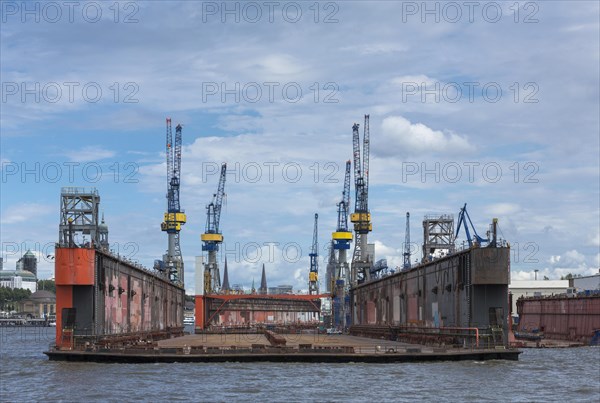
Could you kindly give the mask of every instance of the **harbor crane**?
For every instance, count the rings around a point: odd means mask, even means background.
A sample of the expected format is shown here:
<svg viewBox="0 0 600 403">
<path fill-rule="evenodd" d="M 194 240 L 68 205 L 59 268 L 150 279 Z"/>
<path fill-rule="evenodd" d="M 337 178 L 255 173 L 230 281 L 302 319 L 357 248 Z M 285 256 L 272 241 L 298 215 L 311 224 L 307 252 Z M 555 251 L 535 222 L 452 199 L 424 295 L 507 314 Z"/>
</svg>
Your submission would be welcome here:
<svg viewBox="0 0 600 403">
<path fill-rule="evenodd" d="M 408 211 L 406 214 L 406 221 L 405 240 L 404 244 L 403 263 L 403 269 L 405 270 L 410 269 L 411 265 L 411 257 L 410 234 L 410 215 Z"/>
<path fill-rule="evenodd" d="M 221 209 L 224 196 L 224 191 L 226 176 L 226 163 L 223 163 L 221 167 L 220 176 L 217 191 L 213 196 L 212 202 L 207 205 L 207 218 L 205 232 L 200 236 L 203 243 L 202 250 L 208 252 L 208 256 L 207 261 L 204 265 L 204 295 L 219 292 L 221 285 L 219 267 L 217 261 L 217 253 L 219 249 L 219 244 L 223 243 L 223 236 L 220 231 L 219 225 L 220 221 Z"/>
<path fill-rule="evenodd" d="M 352 232 L 348 228 L 348 215 L 350 200 L 350 186 L 351 162 L 350 160 L 346 162 L 344 185 L 342 196 L 342 200 L 337 205 L 338 209 L 337 224 L 336 231 L 332 233 L 332 237 L 334 250 L 338 251 L 337 264 L 335 275 L 334 277 L 338 280 L 348 281 L 349 270 L 347 260 L 346 251 L 350 249 L 350 244 L 353 238 Z"/>
<path fill-rule="evenodd" d="M 339 315 L 335 316 L 339 318 L 339 326 L 345 329 L 345 322 L 346 312 L 350 309 L 345 304 L 348 287 L 350 283 L 350 268 L 347 259 L 347 252 L 350 248 L 350 244 L 353 238 L 352 232 L 348 229 L 348 214 L 350 206 L 350 190 L 351 160 L 346 162 L 344 182 L 344 186 L 342 194 L 342 199 L 337 205 L 338 209 L 337 224 L 336 231 L 332 233 L 332 244 L 334 254 L 337 250 L 337 257 L 335 260 L 335 273 L 334 271 L 331 287 L 331 293 L 334 298 L 337 297 L 339 301 L 338 305 Z"/>
<path fill-rule="evenodd" d="M 314 218 L 314 226 L 312 246 L 311 251 L 309 254 L 310 259 L 309 282 L 309 295 L 319 295 L 318 274 L 318 214 L 315 213 Z"/>
<path fill-rule="evenodd" d="M 489 247 L 495 247 L 497 242 L 497 226 L 498 220 L 497 218 L 493 218 L 491 229 L 488 233 L 486 239 L 478 235 L 469 215 L 467 211 L 467 205 L 466 202 L 459 212 L 457 223 L 458 221 L 455 237 L 456 240 L 462 225 L 465 230 L 467 241 L 470 248 L 475 244 L 477 247 L 487 243 Z M 473 232 L 473 237 L 472 237 L 469 229 L 469 225 Z M 491 233 L 491 240 L 490 237 L 490 231 Z"/>
<path fill-rule="evenodd" d="M 369 279 L 372 262 L 367 253 L 368 241 L 368 233 L 372 231 L 371 216 L 368 207 L 369 163 L 370 136 L 369 131 L 369 115 L 365 115 L 362 154 L 362 166 L 361 163 L 361 152 L 360 147 L 359 124 L 353 124 L 353 139 L 354 173 L 356 197 L 355 202 L 355 211 L 351 215 L 351 221 L 354 225 L 355 237 L 355 242 L 351 270 L 351 282 L 355 285 Z"/>
<path fill-rule="evenodd" d="M 167 174 L 167 211 L 164 215 L 164 220 L 161 224 L 161 230 L 167 232 L 168 236 L 168 248 L 165 255 L 163 255 L 163 260 L 155 262 L 155 267 L 166 274 L 172 282 L 180 285 L 184 285 L 184 268 L 182 256 L 180 248 L 180 239 L 179 234 L 182 225 L 186 224 L 186 215 L 180 208 L 180 185 L 181 163 L 182 133 L 182 126 L 178 124 L 175 131 L 175 141 L 173 141 L 171 122 L 171 118 L 166 118 L 166 152 Z"/>
</svg>

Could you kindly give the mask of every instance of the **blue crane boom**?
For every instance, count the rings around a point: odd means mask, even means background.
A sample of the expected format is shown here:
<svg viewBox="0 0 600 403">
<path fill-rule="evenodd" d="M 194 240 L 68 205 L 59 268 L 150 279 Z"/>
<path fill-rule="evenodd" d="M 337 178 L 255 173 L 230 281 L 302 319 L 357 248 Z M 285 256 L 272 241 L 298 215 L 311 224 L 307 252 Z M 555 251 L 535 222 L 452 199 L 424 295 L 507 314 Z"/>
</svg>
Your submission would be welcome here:
<svg viewBox="0 0 600 403">
<path fill-rule="evenodd" d="M 220 217 L 222 205 L 224 194 L 224 189 L 226 177 L 226 163 L 222 163 L 221 170 L 217 191 L 213 196 L 213 200 L 207 207 L 207 216 L 206 229 L 205 233 L 210 234 L 220 234 L 219 229 Z"/>
<path fill-rule="evenodd" d="M 467 204 L 465 203 L 461 209 L 458 216 L 458 223 L 455 238 L 456 239 L 462 226 L 464 226 L 465 231 L 469 247 L 473 247 L 473 239 L 480 245 L 486 242 L 490 242 L 489 238 L 483 238 L 477 234 L 477 233 L 469 215 L 466 208 Z M 473 231 L 473 237 L 472 239 L 469 227 L 470 226 Z"/>
<path fill-rule="evenodd" d="M 342 200 L 337 204 L 338 209 L 337 232 L 341 232 L 348 233 L 348 215 L 350 200 L 350 184 L 351 166 L 351 162 L 349 159 L 346 163 L 345 175 L 343 192 L 342 196 Z"/>
<path fill-rule="evenodd" d="M 219 244 L 223 242 L 223 236 L 220 230 L 220 220 L 222 204 L 224 196 L 224 192 L 226 176 L 226 163 L 222 163 L 217 191 L 213 196 L 211 203 L 207 207 L 207 217 L 205 233 L 201 234 L 201 240 L 203 241 L 202 250 L 208 252 L 208 258 L 204 265 L 205 266 L 204 279 L 204 293 L 205 295 L 220 291 L 221 284 L 220 277 L 219 267 L 216 256 L 219 249 Z"/>
</svg>

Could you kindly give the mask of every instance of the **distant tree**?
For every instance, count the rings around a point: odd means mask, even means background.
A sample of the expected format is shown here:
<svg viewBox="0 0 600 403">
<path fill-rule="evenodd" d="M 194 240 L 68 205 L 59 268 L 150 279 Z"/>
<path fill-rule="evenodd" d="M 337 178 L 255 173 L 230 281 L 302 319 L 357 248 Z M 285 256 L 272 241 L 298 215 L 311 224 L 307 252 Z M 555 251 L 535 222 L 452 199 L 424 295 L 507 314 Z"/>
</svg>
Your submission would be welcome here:
<svg viewBox="0 0 600 403">
<path fill-rule="evenodd" d="M 561 280 L 569 280 L 573 278 L 573 275 L 570 273 L 569 273 L 565 276 L 561 276 Z"/>
<path fill-rule="evenodd" d="M 12 289 L 8 287 L 0 287 L 0 309 L 5 310 L 14 310 L 15 306 L 15 302 L 18 302 L 27 298 L 31 295 L 31 291 L 27 289 Z"/>
<path fill-rule="evenodd" d="M 44 290 L 49 291 L 55 294 L 56 294 L 56 288 L 55 281 L 53 280 L 38 280 L 37 285 L 37 289 L 40 290 Z"/>
</svg>

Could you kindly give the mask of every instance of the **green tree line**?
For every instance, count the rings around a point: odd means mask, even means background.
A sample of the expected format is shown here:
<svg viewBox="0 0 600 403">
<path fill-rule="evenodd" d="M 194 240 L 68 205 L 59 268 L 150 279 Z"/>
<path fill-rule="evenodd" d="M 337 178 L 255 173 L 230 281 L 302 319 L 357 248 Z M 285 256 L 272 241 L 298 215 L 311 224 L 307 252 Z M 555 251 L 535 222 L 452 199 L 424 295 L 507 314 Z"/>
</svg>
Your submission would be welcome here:
<svg viewBox="0 0 600 403">
<path fill-rule="evenodd" d="M 56 292 L 55 280 L 38 280 L 37 285 L 37 289 L 40 290 L 44 290 L 49 291 L 55 294 Z"/>
<path fill-rule="evenodd" d="M 8 287 L 0 287 L 0 309 L 4 311 L 12 311 L 16 309 L 18 302 L 29 297 L 31 295 L 31 291 L 27 289 L 12 289 Z"/>
</svg>

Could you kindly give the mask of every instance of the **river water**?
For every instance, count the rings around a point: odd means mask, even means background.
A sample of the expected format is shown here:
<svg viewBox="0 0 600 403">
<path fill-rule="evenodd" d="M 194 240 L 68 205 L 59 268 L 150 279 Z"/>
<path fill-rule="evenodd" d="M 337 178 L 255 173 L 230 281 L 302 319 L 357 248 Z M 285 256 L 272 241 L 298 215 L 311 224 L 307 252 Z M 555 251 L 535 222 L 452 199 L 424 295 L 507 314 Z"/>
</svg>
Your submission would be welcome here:
<svg viewBox="0 0 600 403">
<path fill-rule="evenodd" d="M 66 402 L 88 402 L 99 401 L 122 402 L 194 401 L 201 402 L 271 401 L 278 402 L 365 402 L 439 401 L 462 402 L 504 401 L 525 402 L 600 402 L 600 348 L 592 347 L 565 349 L 525 349 L 518 362 L 508 361 L 374 364 L 233 363 L 215 364 L 109 364 L 52 362 L 42 353 L 54 339 L 54 328 L 0 328 L 0 401 L 13 402 L 61 401 Z"/>
</svg>

